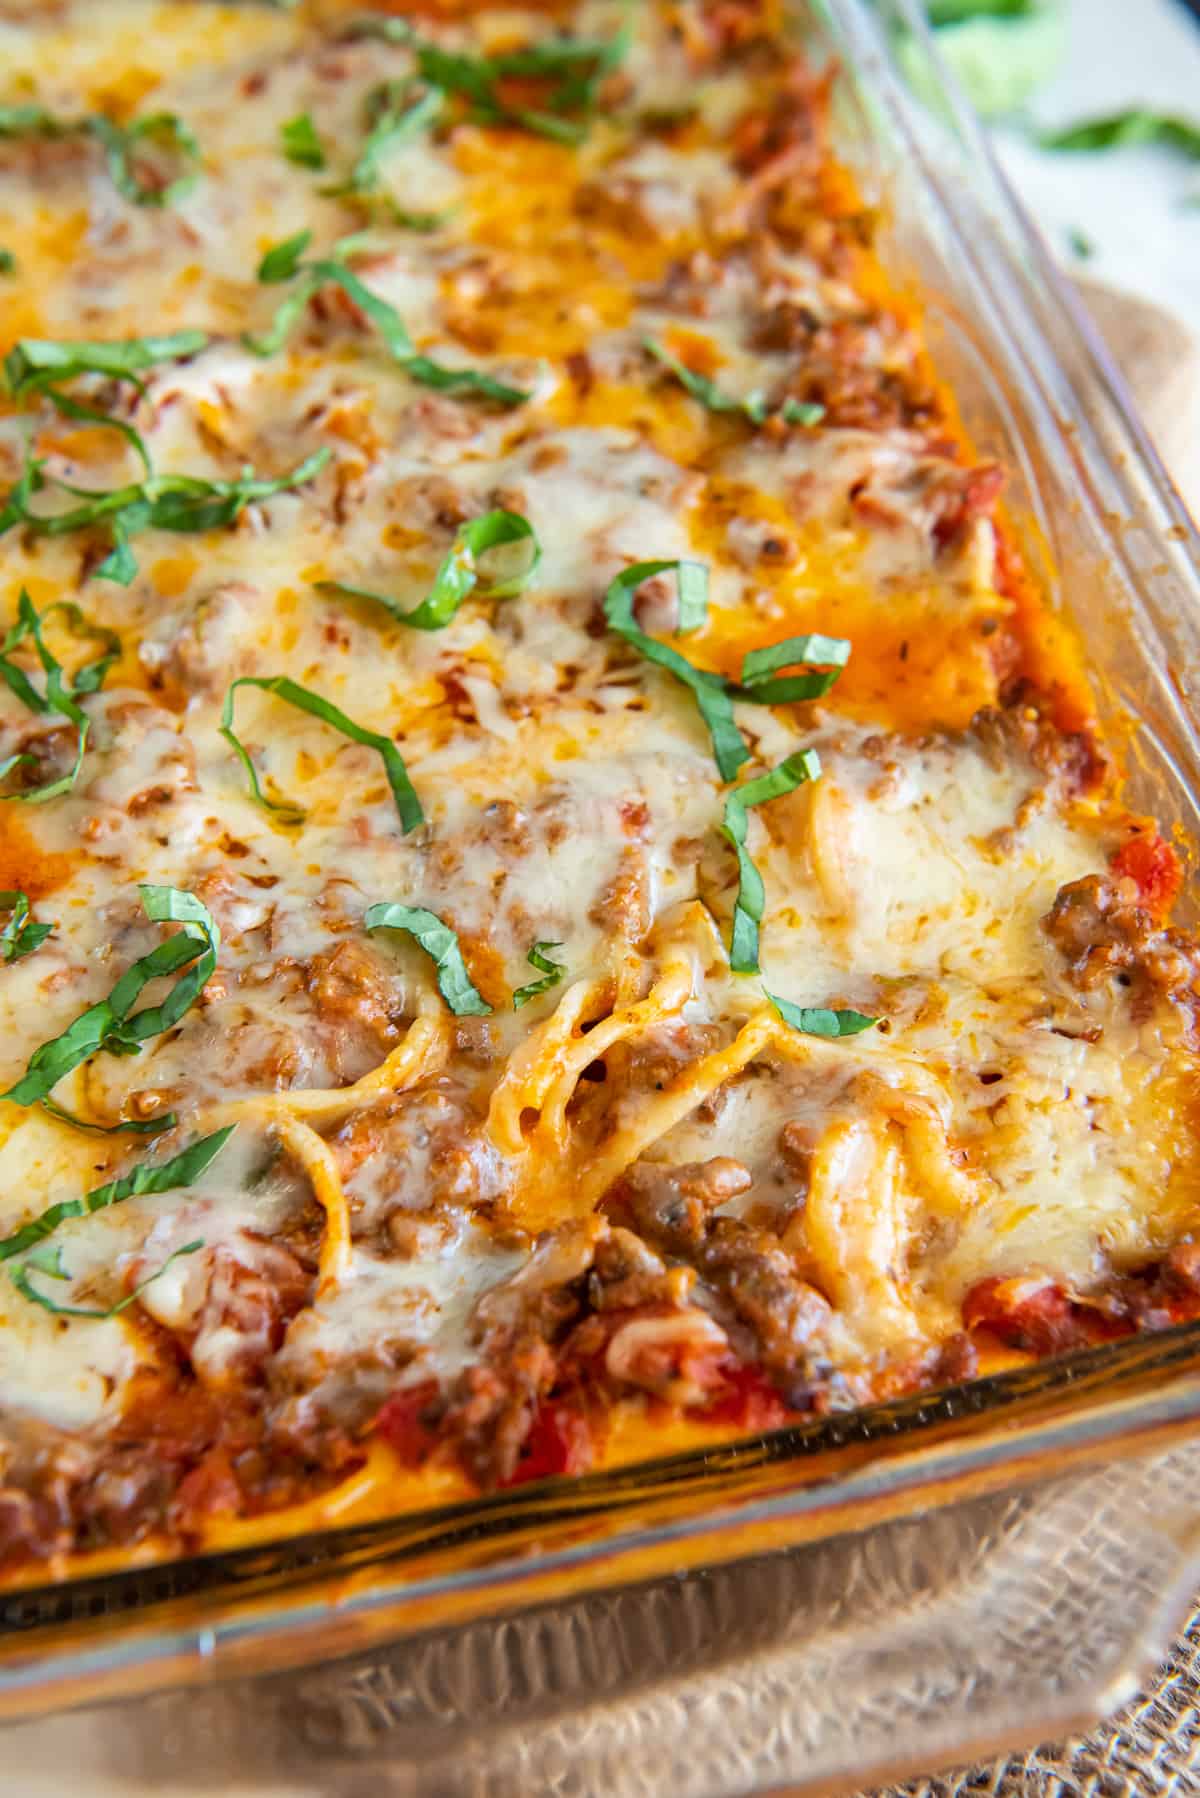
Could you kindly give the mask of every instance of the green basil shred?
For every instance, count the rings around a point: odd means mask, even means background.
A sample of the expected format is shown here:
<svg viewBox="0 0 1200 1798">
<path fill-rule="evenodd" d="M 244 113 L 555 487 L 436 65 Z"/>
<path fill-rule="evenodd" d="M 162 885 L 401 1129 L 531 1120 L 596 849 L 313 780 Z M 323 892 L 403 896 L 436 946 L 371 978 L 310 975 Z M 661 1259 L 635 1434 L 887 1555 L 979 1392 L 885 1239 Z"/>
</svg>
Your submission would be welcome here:
<svg viewBox="0 0 1200 1798">
<path fill-rule="evenodd" d="M 55 1315 L 85 1319 L 106 1320 L 118 1315 L 133 1305 L 144 1291 L 160 1277 L 177 1259 L 196 1253 L 205 1246 L 203 1239 L 197 1239 L 173 1251 L 156 1270 L 111 1306 L 100 1308 L 61 1304 L 32 1284 L 31 1272 L 68 1283 L 73 1277 L 61 1266 L 61 1245 L 53 1259 L 48 1259 L 49 1251 L 33 1251 L 9 1273 L 13 1283 L 23 1297 Z"/>
<path fill-rule="evenodd" d="M 163 112 L 143 116 L 123 125 L 101 113 L 65 120 L 34 104 L 0 108 L 0 139 L 90 137 L 102 146 L 111 180 L 124 197 L 138 206 L 162 208 L 182 198 L 195 184 L 202 151 L 190 128 L 175 114 Z M 138 172 L 138 154 L 151 145 L 167 153 L 180 170 L 173 179 L 164 182 L 144 181 Z"/>
<path fill-rule="evenodd" d="M 691 691 L 711 737 L 715 759 L 723 779 L 732 779 L 751 753 L 735 721 L 728 682 L 720 674 L 695 668 L 683 655 L 640 631 L 633 614 L 633 595 L 645 580 L 664 573 L 675 573 L 681 613 L 695 629 L 698 613 L 702 618 L 707 592 L 707 567 L 697 561 L 674 559 L 635 563 L 611 581 L 604 600 L 604 615 L 609 626 L 645 659 L 666 670 Z"/>
<path fill-rule="evenodd" d="M 46 1099 L 58 1081 L 101 1050 L 115 1055 L 137 1054 L 146 1040 L 174 1027 L 194 1003 L 215 968 L 220 941 L 219 928 L 206 907 L 193 894 L 176 888 L 145 883 L 138 886 L 144 912 L 150 922 L 180 922 L 183 928 L 130 965 L 107 997 L 86 1008 L 61 1034 L 41 1045 L 31 1056 L 24 1074 L 0 1097 L 27 1107 Z M 180 977 L 161 1002 L 135 1011 L 131 1009 L 147 985 L 157 979 L 179 973 Z"/>
<path fill-rule="evenodd" d="M 849 660 L 852 645 L 848 640 L 828 637 L 817 633 L 809 633 L 747 652 L 743 660 L 739 697 L 763 704 L 793 703 L 821 697 L 831 689 Z M 824 672 L 774 678 L 783 669 L 799 665 L 820 668 Z"/>
<path fill-rule="evenodd" d="M 219 732 L 234 750 L 246 771 L 254 801 L 292 824 L 303 821 L 306 809 L 292 801 L 271 799 L 264 793 L 252 758 L 233 730 L 235 695 L 239 688 L 250 687 L 272 694 L 297 709 L 329 725 L 354 742 L 374 749 L 380 754 L 405 835 L 424 821 L 424 814 L 398 749 L 392 739 L 359 725 L 328 700 L 284 676 L 264 677 L 244 676 L 232 682 L 226 693 Z"/>
<path fill-rule="evenodd" d="M 585 139 L 604 79 L 623 62 L 633 39 L 629 24 L 607 41 L 556 38 L 490 57 L 445 50 L 408 33 L 418 72 L 427 83 L 465 100 L 470 121 L 515 127 L 567 144 L 576 144 Z M 543 105 L 534 107 L 509 104 L 502 91 L 504 81 L 514 79 L 552 82 Z M 387 33 L 392 41 L 405 41 L 399 33 Z"/>
<path fill-rule="evenodd" d="M 372 89 L 366 98 L 365 109 L 368 134 L 353 167 L 342 181 L 321 190 L 330 197 L 351 197 L 369 200 L 378 195 L 382 179 L 380 162 L 385 155 L 433 127 L 441 112 L 446 97 L 442 89 L 411 80 L 386 82 Z"/>
<path fill-rule="evenodd" d="M 730 967 L 736 973 L 758 973 L 758 930 L 765 904 L 765 888 L 760 874 L 746 847 L 749 809 L 783 795 L 820 776 L 821 766 L 816 750 L 808 749 L 793 754 L 771 771 L 741 785 L 726 796 L 722 831 L 736 853 L 739 877 L 730 944 Z"/>
<path fill-rule="evenodd" d="M 326 165 L 326 157 L 311 115 L 304 113 L 284 122 L 280 128 L 280 139 L 284 156 L 295 165 L 321 171 Z"/>
<path fill-rule="evenodd" d="M 10 914 L 0 932 L 0 955 L 5 963 L 19 960 L 32 953 L 52 934 L 56 924 L 39 922 L 32 918 L 31 904 L 28 895 L 22 890 L 0 890 L 0 909 Z"/>
<path fill-rule="evenodd" d="M 21 339 L 7 352 L 3 362 L 4 384 L 13 398 L 44 396 L 65 418 L 92 423 L 117 431 L 128 441 L 139 458 L 148 477 L 152 473 L 150 459 L 140 434 L 127 422 L 89 406 L 61 390 L 61 383 L 87 374 L 114 380 L 131 382 L 140 395 L 145 390 L 139 374 L 149 368 L 195 354 L 204 349 L 210 339 L 200 330 L 186 330 L 163 336 L 108 341 Z"/>
<path fill-rule="evenodd" d="M 518 1010 L 531 1000 L 551 989 L 565 977 L 566 967 L 552 960 L 547 952 L 562 946 L 558 941 L 537 941 L 527 952 L 526 959 L 543 977 L 514 990 L 512 997 L 513 1009 Z"/>
<path fill-rule="evenodd" d="M 371 905 L 364 915 L 364 928 L 369 932 L 386 929 L 400 930 L 412 936 L 434 962 L 438 988 L 452 1012 L 458 1015 L 490 1015 L 492 1008 L 481 996 L 470 979 L 456 933 L 431 910 L 392 902 L 381 902 Z"/>
<path fill-rule="evenodd" d="M 78 701 L 98 691 L 120 653 L 120 641 L 114 632 L 89 622 L 73 602 L 57 601 L 37 613 L 26 590 L 20 590 L 17 619 L 0 644 L 0 678 L 18 700 L 37 716 L 61 716 L 76 729 L 75 756 L 69 772 L 40 785 L 0 796 L 28 803 L 43 803 L 72 789 L 81 770 L 91 723 Z M 60 663 L 45 643 L 42 627 L 47 618 L 61 613 L 71 634 L 100 642 L 102 653 L 67 677 Z M 30 638 L 45 678 L 44 689 L 39 689 L 26 671 L 12 659 L 12 651 Z M 15 769 L 35 765 L 35 757 L 25 752 L 9 756 L 0 766 L 0 780 Z"/>
<path fill-rule="evenodd" d="M 792 1027 L 802 1033 L 833 1039 L 856 1035 L 875 1026 L 879 1020 L 852 1009 L 833 1009 L 822 1007 L 801 1007 L 768 991 L 766 995 L 781 1018 Z"/>
<path fill-rule="evenodd" d="M 202 532 L 234 524 L 248 505 L 296 488 L 319 473 L 329 460 L 332 452 L 323 446 L 282 477 L 262 478 L 249 466 L 234 482 L 182 474 L 160 474 L 110 490 L 82 488 L 44 474 L 44 461 L 28 453 L 21 476 L 0 502 L 0 535 L 18 524 L 34 537 L 56 537 L 86 528 L 103 527 L 108 530 L 113 548 L 93 574 L 127 586 L 138 570 L 129 542 L 136 533 L 152 528 L 178 533 Z M 41 514 L 30 509 L 30 498 L 50 487 L 84 502 L 62 511 Z"/>
<path fill-rule="evenodd" d="M 122 1119 L 111 1125 L 105 1125 L 90 1119 L 84 1119 L 66 1109 L 50 1097 L 44 1097 L 40 1102 L 42 1109 L 58 1121 L 88 1133 L 102 1135 L 132 1134 L 142 1136 L 155 1136 L 175 1127 L 178 1121 L 177 1115 L 171 1111 L 146 1120 Z"/>
<path fill-rule="evenodd" d="M 82 1198 L 62 1201 L 48 1208 L 7 1237 L 0 1240 L 0 1261 L 6 1261 L 37 1247 L 65 1221 L 90 1215 L 136 1196 L 159 1194 L 191 1184 L 206 1170 L 227 1143 L 237 1126 L 229 1125 L 195 1141 L 165 1162 L 142 1162 L 127 1173 L 88 1192 Z"/>
<path fill-rule="evenodd" d="M 771 417 L 810 428 L 825 418 L 826 408 L 821 404 L 788 398 L 772 413 L 763 394 L 758 389 L 741 398 L 727 394 L 710 378 L 691 369 L 656 340 L 643 339 L 643 347 L 671 373 L 691 394 L 711 411 L 743 415 L 756 425 L 761 425 Z"/>
<path fill-rule="evenodd" d="M 648 636 L 637 627 L 633 612 L 633 597 L 638 587 L 651 576 L 675 571 L 679 596 L 679 633 L 700 627 L 707 613 L 707 571 L 704 565 L 693 561 L 658 561 L 633 564 L 612 581 L 603 602 L 608 626 L 648 660 L 665 669 L 691 690 L 711 736 L 716 763 L 723 779 L 732 780 L 751 753 L 733 714 L 733 702 L 774 704 L 818 698 L 830 690 L 850 656 L 850 642 L 811 633 L 746 653 L 740 685 L 715 672 L 696 668 L 674 649 Z M 824 672 L 774 678 L 783 669 L 802 664 L 823 668 Z"/>
<path fill-rule="evenodd" d="M 410 628 L 430 631 L 443 628 L 456 614 L 464 600 L 478 587 L 479 598 L 497 600 L 514 596 L 524 590 L 540 561 L 541 549 L 531 523 L 520 514 L 497 508 L 459 527 L 453 547 L 440 565 L 429 593 L 417 606 L 405 612 L 387 595 L 339 582 L 323 581 L 316 584 L 317 590 L 327 594 L 366 600 L 385 609 L 395 621 Z M 523 571 L 491 582 L 479 570 L 478 559 L 492 549 L 521 542 L 531 545 L 531 558 Z"/>
<path fill-rule="evenodd" d="M 530 396 L 528 391 L 509 386 L 477 369 L 448 368 L 418 352 L 401 317 L 391 305 L 372 292 L 342 259 L 360 239 L 343 240 L 329 256 L 308 263 L 299 260 L 311 237 L 303 231 L 271 248 L 259 263 L 259 280 L 271 284 L 293 279 L 297 283 L 275 311 L 269 328 L 263 333 L 243 333 L 242 341 L 253 353 L 265 358 L 278 352 L 295 329 L 312 299 L 325 285 L 336 284 L 374 327 L 394 361 L 417 382 L 444 391 L 473 393 L 507 407 L 523 404 Z"/>
</svg>

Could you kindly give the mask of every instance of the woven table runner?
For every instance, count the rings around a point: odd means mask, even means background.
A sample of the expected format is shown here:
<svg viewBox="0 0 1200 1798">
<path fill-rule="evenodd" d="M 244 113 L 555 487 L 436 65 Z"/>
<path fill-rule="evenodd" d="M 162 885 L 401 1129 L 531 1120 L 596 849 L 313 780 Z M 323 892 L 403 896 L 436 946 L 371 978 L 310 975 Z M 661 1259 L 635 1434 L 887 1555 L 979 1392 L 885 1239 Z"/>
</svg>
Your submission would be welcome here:
<svg viewBox="0 0 1200 1798">
<path fill-rule="evenodd" d="M 1200 1792 L 1200 1608 L 1196 1609 L 1181 1640 L 1141 1694 L 1088 1734 L 933 1778 L 923 1778 L 877 1792 L 873 1798 L 968 1798 L 991 1793 L 1000 1798 L 1133 1798 L 1165 1798 Z"/>
</svg>

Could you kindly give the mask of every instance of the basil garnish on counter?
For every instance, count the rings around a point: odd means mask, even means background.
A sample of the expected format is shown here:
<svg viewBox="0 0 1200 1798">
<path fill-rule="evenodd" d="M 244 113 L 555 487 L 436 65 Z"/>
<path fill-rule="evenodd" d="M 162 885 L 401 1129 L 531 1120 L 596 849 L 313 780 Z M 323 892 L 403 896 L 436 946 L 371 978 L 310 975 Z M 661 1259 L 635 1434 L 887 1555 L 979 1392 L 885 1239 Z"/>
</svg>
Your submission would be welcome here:
<svg viewBox="0 0 1200 1798">
<path fill-rule="evenodd" d="M 930 23 L 935 29 L 977 18 L 1014 18 L 1027 17 L 1035 11 L 1041 0 L 926 0 L 925 9 Z"/>
<path fill-rule="evenodd" d="M 184 928 L 133 963 L 117 981 L 108 997 L 88 1007 L 58 1036 L 35 1050 L 22 1077 L 0 1097 L 26 1107 L 47 1098 L 58 1081 L 99 1051 L 122 1055 L 139 1053 L 144 1042 L 177 1024 L 197 998 L 214 970 L 220 942 L 219 928 L 202 901 L 182 889 L 145 883 L 139 886 L 143 909 L 150 922 L 180 922 Z M 161 1002 L 133 1012 L 132 1007 L 147 985 L 156 979 L 180 973 L 181 977 Z"/>
<path fill-rule="evenodd" d="M 236 1125 L 230 1125 L 195 1141 L 165 1162 L 139 1164 L 127 1173 L 85 1194 L 82 1198 L 62 1201 L 48 1208 L 7 1237 L 0 1240 L 0 1261 L 6 1261 L 37 1247 L 67 1220 L 91 1215 L 133 1197 L 161 1193 L 191 1184 L 209 1167 L 234 1132 Z"/>
<path fill-rule="evenodd" d="M 544 977 L 514 990 L 512 998 L 513 1010 L 518 1010 L 531 1000 L 551 989 L 565 977 L 566 967 L 550 958 L 548 952 L 562 946 L 558 941 L 540 941 L 534 943 L 527 952 L 526 959 Z"/>
<path fill-rule="evenodd" d="M 0 909 L 10 914 L 0 931 L 0 955 L 5 963 L 19 960 L 32 953 L 52 934 L 56 924 L 39 922 L 33 919 L 29 896 L 22 890 L 0 891 Z"/>
<path fill-rule="evenodd" d="M 520 514 L 497 508 L 459 527 L 453 547 L 440 566 L 428 595 L 415 607 L 405 612 L 388 596 L 340 582 L 323 581 L 316 584 L 317 590 L 327 594 L 367 600 L 384 608 L 394 620 L 409 627 L 427 631 L 441 629 L 451 621 L 468 595 L 477 588 L 480 599 L 504 599 L 522 592 L 540 561 L 541 549 L 531 523 Z M 478 566 L 478 558 L 494 548 L 521 542 L 531 544 L 531 557 L 522 572 L 490 582 Z"/>
<path fill-rule="evenodd" d="M 493 1009 L 481 996 L 470 979 L 456 933 L 432 911 L 393 902 L 380 902 L 370 906 L 364 915 L 364 927 L 369 933 L 387 928 L 407 932 L 434 961 L 438 988 L 453 1013 L 457 1015 L 489 1015 Z"/>
<path fill-rule="evenodd" d="M 249 687 L 267 692 L 333 728 L 351 740 L 376 750 L 380 754 L 405 835 L 424 821 L 423 811 L 398 749 L 392 739 L 359 725 L 331 702 L 285 676 L 263 677 L 246 676 L 235 679 L 226 692 L 219 731 L 236 753 L 247 774 L 254 800 L 289 823 L 300 823 L 306 814 L 304 808 L 288 800 L 273 800 L 264 793 L 253 760 L 233 729 L 235 695 L 240 688 Z"/>
<path fill-rule="evenodd" d="M 35 787 L 0 796 L 29 803 L 42 803 L 72 788 L 81 770 L 91 723 L 78 700 L 97 691 L 120 654 L 120 641 L 114 632 L 88 621 L 74 602 L 56 601 L 38 614 L 24 588 L 19 595 L 17 620 L 0 643 L 0 678 L 18 700 L 31 712 L 40 716 L 60 715 L 76 729 L 76 744 L 73 765 L 67 774 Z M 103 645 L 103 652 L 68 677 L 44 641 L 42 626 L 45 620 L 56 613 L 62 614 L 72 634 L 96 640 Z M 11 659 L 11 652 L 29 637 L 45 677 L 44 690 L 39 690 L 27 672 Z M 0 764 L 0 779 L 17 768 L 34 765 L 34 756 L 19 752 Z"/>
<path fill-rule="evenodd" d="M 361 243 L 359 236 L 341 241 L 328 256 L 306 263 L 300 259 L 312 238 L 310 232 L 300 232 L 269 249 L 259 264 L 258 280 L 271 285 L 295 279 L 296 285 L 279 306 L 266 333 L 243 333 L 242 340 L 253 353 L 266 358 L 282 349 L 312 299 L 325 285 L 336 284 L 374 327 L 394 361 L 419 383 L 445 391 L 473 392 L 508 407 L 524 403 L 531 394 L 503 383 L 481 371 L 468 368 L 448 368 L 418 352 L 397 310 L 370 290 L 342 258 Z"/>
<path fill-rule="evenodd" d="M 103 114 L 65 120 L 36 105 L 0 106 L 0 138 L 31 138 L 60 139 L 72 136 L 90 136 L 102 145 L 111 179 L 123 196 L 138 206 L 165 207 L 180 198 L 195 185 L 201 150 L 190 128 L 175 114 L 164 112 L 143 116 L 123 125 Z M 180 170 L 171 180 L 144 180 L 139 172 L 139 156 L 149 145 L 164 151 Z"/>
<path fill-rule="evenodd" d="M 1200 159 L 1200 123 L 1177 115 L 1163 114 L 1147 108 L 1132 108 L 1115 114 L 1077 122 L 1071 126 L 1039 133 L 1036 140 L 1043 149 L 1063 151 L 1092 151 L 1151 144 L 1174 150 L 1193 160 Z"/>
<path fill-rule="evenodd" d="M 758 930 L 765 904 L 765 890 L 760 873 L 746 847 L 749 810 L 819 778 L 822 768 L 816 751 L 809 749 L 793 754 L 773 770 L 737 788 L 726 796 L 722 832 L 735 850 L 740 880 L 735 903 L 730 948 L 730 967 L 736 973 L 758 972 Z"/>
<path fill-rule="evenodd" d="M 768 991 L 766 995 L 781 1018 L 799 1032 L 830 1039 L 842 1038 L 855 1035 L 875 1026 L 879 1020 L 852 1009 L 833 1009 L 822 1007 L 801 1007 Z"/>
</svg>

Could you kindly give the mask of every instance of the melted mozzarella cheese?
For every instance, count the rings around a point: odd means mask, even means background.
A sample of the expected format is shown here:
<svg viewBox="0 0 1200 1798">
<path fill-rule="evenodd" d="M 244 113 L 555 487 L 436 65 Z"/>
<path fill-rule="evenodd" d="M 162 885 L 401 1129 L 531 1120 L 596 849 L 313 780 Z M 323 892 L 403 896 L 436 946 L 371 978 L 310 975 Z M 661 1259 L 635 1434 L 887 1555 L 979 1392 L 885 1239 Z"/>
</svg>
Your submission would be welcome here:
<svg viewBox="0 0 1200 1798">
<path fill-rule="evenodd" d="M 171 207 L 131 207 L 88 141 L 0 147 L 0 234 L 22 271 L 8 335 L 114 339 L 199 327 L 209 346 L 117 396 L 158 471 L 231 482 L 248 466 L 279 477 L 320 448 L 331 460 L 313 481 L 248 506 L 229 529 L 135 534 L 138 572 L 126 586 L 97 578 L 94 536 L 8 534 L 1 594 L 11 617 L 23 586 L 40 608 L 69 595 L 122 639 L 106 688 L 86 700 L 90 742 L 74 788 L 0 826 L 4 883 L 28 886 L 52 939 L 0 973 L 0 1081 L 164 939 L 138 905 L 139 881 L 198 894 L 221 925 L 220 963 L 199 1004 L 131 1056 L 95 1054 L 56 1094 L 98 1125 L 178 1111 L 177 1144 L 248 1099 L 234 1142 L 193 1188 L 131 1200 L 61 1226 L 63 1304 L 105 1303 L 154 1274 L 137 1307 L 107 1321 L 51 1316 L 6 1286 L 0 1311 L 0 1373 L 10 1407 L 70 1427 L 104 1423 L 157 1352 L 142 1313 L 176 1336 L 198 1379 L 219 1388 L 252 1347 L 273 1402 L 363 1415 L 399 1382 L 456 1377 L 479 1354 L 479 1298 L 529 1263 L 519 1198 L 534 1157 L 563 1218 L 596 1167 L 701 1057 L 688 1050 L 649 1091 L 628 1070 L 678 1023 L 726 1049 L 774 993 L 798 1005 L 856 1007 L 887 1023 L 847 1044 L 771 1042 L 630 1149 L 663 1166 L 732 1155 L 753 1177 L 730 1214 L 764 1216 L 838 1310 L 827 1345 L 838 1365 L 858 1372 L 944 1339 L 979 1278 L 1038 1269 L 1081 1288 L 1161 1251 L 1194 1222 L 1193 1060 L 1174 1007 L 1072 988 L 1041 923 L 1063 884 L 1106 869 L 1119 813 L 970 722 L 1002 699 L 1008 672 L 992 641 L 1014 623 L 985 516 L 943 529 L 958 456 L 913 421 L 783 427 L 782 400 L 799 355 L 776 320 L 847 350 L 843 372 L 900 383 L 923 353 L 903 308 L 888 309 L 823 188 L 797 228 L 772 236 L 744 225 L 756 110 L 766 103 L 755 59 L 706 60 L 665 5 L 643 7 L 614 102 L 577 147 L 471 120 L 389 148 L 379 178 L 401 208 L 445 215 L 417 232 L 329 193 L 362 153 L 378 84 L 413 78 L 411 47 L 348 39 L 326 20 L 237 5 L 145 4 L 65 0 L 47 18 L 0 24 L 0 56 L 13 87 L 54 111 L 177 112 L 202 144 L 200 179 Z M 746 845 L 765 883 L 761 980 L 727 968 L 737 866 L 721 827 L 728 795 L 692 692 L 604 628 L 604 591 L 629 563 L 687 558 L 709 567 L 708 619 L 680 638 L 669 581 L 639 595 L 638 624 L 703 670 L 739 677 L 744 652 L 811 629 L 852 639 L 850 665 L 820 708 L 735 704 L 753 778 L 804 746 L 820 752 L 822 778 L 749 813 Z M 301 231 L 320 257 L 367 223 L 352 266 L 427 355 L 529 391 L 512 410 L 417 381 L 332 283 L 271 357 L 248 349 L 289 290 L 254 275 L 268 247 Z M 0 1106 L 0 1231 L 101 1184 L 131 1160 L 129 1143 Z M 467 520 L 499 507 L 529 519 L 541 560 L 518 596 L 471 594 L 441 630 L 406 627 Z M 285 673 L 400 749 L 426 821 L 404 835 L 378 752 L 257 688 L 237 691 L 236 728 L 268 794 L 302 802 L 302 825 L 257 805 L 221 725 L 230 682 Z M 279 1153 L 267 1101 L 334 1091 L 316 1150 L 341 1157 L 348 1243 L 338 1279 L 318 1278 L 318 1238 L 334 1229 L 303 1155 Z M 416 1017 L 444 1024 L 444 1047 L 359 1161 L 336 1095 L 389 1063 Z M 431 959 L 411 938 L 363 932 L 366 908 L 386 900 L 429 910 L 452 927 L 490 1015 L 448 1019 Z M 46 409 L 35 414 L 48 474 L 95 491 L 140 478 L 129 442 Z M 419 26 L 448 51 L 502 50 L 546 31 L 544 17 L 494 10 Z M 57 723 L 0 687 L 0 755 L 64 756 Z M 661 341 L 732 402 L 765 395 L 771 425 L 702 407 L 644 347 Z M 788 1127 L 845 1189 L 803 1235 L 808 1176 L 780 1145 Z M 286 1253 L 295 1305 L 269 1328 L 235 1303 L 237 1282 L 276 1283 Z M 307 112 L 328 155 L 319 174 L 285 160 L 280 130 Z M 505 1143 L 488 1135 L 489 1104 L 543 1050 Z M 546 943 L 568 977 L 519 1010 L 533 945 Z M 585 37 L 614 36 L 627 9 L 597 0 L 571 15 Z M 17 479 L 25 424 L 13 406 L 0 422 L 0 465 Z M 456 1187 L 442 1125 L 451 1111 L 469 1169 Z M 60 619 L 47 630 L 69 668 L 81 652 Z M 330 592 L 332 582 L 383 595 L 392 608 Z"/>
</svg>

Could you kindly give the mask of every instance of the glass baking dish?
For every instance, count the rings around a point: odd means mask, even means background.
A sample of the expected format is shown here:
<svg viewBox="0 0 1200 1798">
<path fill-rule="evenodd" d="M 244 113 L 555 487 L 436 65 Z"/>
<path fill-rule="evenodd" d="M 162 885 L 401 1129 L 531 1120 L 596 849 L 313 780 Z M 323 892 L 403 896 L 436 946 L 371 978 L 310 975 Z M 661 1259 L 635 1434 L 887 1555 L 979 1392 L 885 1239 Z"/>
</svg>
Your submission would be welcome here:
<svg viewBox="0 0 1200 1798">
<path fill-rule="evenodd" d="M 1200 1421 L 1200 1325 L 1191 1325 L 721 1447 L 275 1544 L 19 1591 L 0 1601 L 0 1720 L 27 1720 L 4 1741 L 20 1794 L 59 1791 L 63 1765 L 91 1767 L 95 1793 L 245 1789 L 257 1793 L 671 1792 L 672 1796 L 848 1784 L 1066 1727 L 1116 1701 L 1170 1624 L 1195 1566 L 1197 1452 L 1177 1445 Z M 1011 515 L 1032 561 L 1085 638 L 1102 714 L 1128 741 L 1130 802 L 1200 841 L 1200 539 L 1131 407 L 1122 381 L 999 172 L 976 122 L 946 77 L 912 0 L 811 0 L 796 7 L 796 28 L 815 55 L 837 59 L 840 147 L 891 219 L 894 273 L 921 289 L 932 348 L 978 447 L 1012 469 Z M 924 112 L 898 75 L 891 48 L 902 31 L 941 106 Z M 160 1696 L 35 1726 L 29 1717 L 154 1691 Z M 1194 887 L 1183 899 L 1183 921 L 1200 923 Z M 193 1687 L 238 1677 L 199 1700 Z"/>
</svg>

